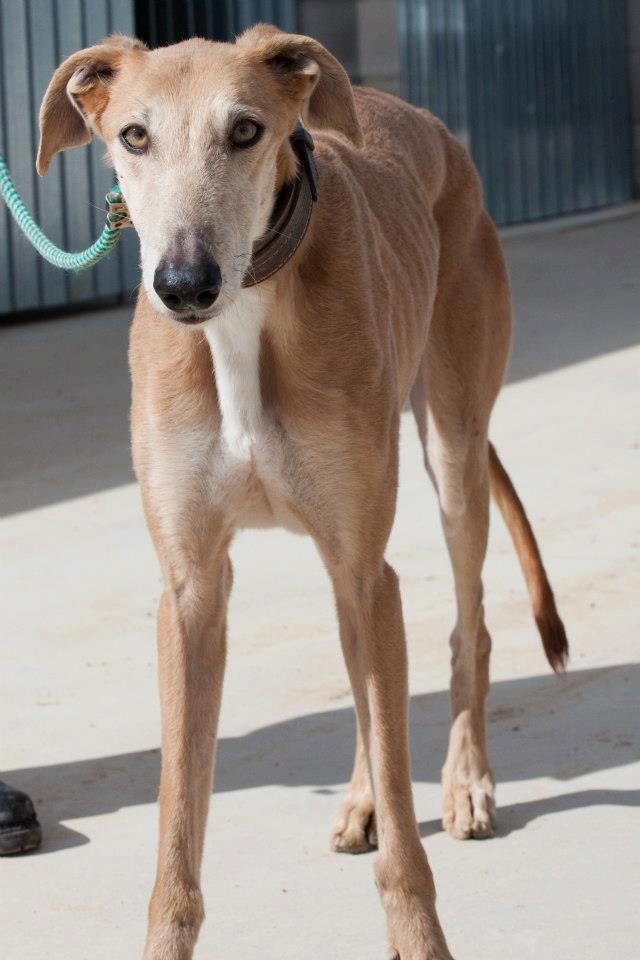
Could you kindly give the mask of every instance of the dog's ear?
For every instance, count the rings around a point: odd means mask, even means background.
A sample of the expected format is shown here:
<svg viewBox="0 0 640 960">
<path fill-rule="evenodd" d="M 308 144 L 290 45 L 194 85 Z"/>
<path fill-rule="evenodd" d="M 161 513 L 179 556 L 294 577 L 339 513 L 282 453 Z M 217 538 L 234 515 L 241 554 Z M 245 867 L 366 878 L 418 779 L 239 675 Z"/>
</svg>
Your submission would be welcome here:
<svg viewBox="0 0 640 960">
<path fill-rule="evenodd" d="M 312 127 L 336 130 L 358 147 L 363 146 L 363 135 L 357 115 L 352 88 L 348 76 L 339 62 L 318 42 L 306 36 L 288 34 L 268 25 L 259 24 L 247 31 L 236 41 L 238 46 L 270 68 L 291 96 L 297 101 L 303 121 Z"/>
<path fill-rule="evenodd" d="M 123 58 L 133 51 L 147 51 L 143 42 L 120 35 L 113 35 L 100 44 L 77 52 L 62 63 L 55 72 L 44 95 L 40 111 L 40 140 L 36 164 L 39 175 L 45 174 L 55 154 L 65 149 L 89 143 L 94 130 L 98 130 L 100 117 L 107 104 L 109 96 L 109 86 Z"/>
</svg>

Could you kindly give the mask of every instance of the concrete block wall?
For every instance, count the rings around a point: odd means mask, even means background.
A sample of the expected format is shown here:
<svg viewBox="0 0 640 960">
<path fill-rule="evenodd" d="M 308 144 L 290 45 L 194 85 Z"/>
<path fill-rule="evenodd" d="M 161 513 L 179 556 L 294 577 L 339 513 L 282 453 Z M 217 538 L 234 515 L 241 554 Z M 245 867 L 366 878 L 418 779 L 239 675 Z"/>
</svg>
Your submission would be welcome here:
<svg viewBox="0 0 640 960">
<path fill-rule="evenodd" d="M 343 64 L 354 82 L 382 89 L 401 96 L 401 87 L 396 4 L 395 0 L 298 0 L 297 19 L 299 31 L 314 37 L 324 44 Z"/>
</svg>

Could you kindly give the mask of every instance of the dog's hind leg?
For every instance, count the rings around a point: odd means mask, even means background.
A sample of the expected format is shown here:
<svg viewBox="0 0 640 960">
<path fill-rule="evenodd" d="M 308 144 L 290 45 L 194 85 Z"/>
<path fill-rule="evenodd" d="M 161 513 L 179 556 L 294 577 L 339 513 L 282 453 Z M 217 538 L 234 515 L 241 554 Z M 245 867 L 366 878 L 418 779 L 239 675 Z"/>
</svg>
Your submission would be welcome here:
<svg viewBox="0 0 640 960">
<path fill-rule="evenodd" d="M 469 438 L 461 444 L 446 442 L 433 418 L 429 416 L 428 455 L 439 498 L 442 524 L 453 571 L 457 606 L 457 620 L 451 636 L 452 668 L 450 691 L 452 722 L 447 758 L 443 770 L 443 826 L 452 836 L 461 839 L 493 836 L 495 822 L 494 777 L 487 757 L 485 737 L 485 702 L 489 689 L 489 664 L 491 640 L 484 621 L 483 594 L 481 574 L 487 546 L 489 514 L 488 443 L 482 430 L 477 438 Z"/>
<path fill-rule="evenodd" d="M 503 379 L 510 346 L 511 308 L 508 280 L 495 229 L 486 215 L 480 212 L 472 229 L 464 218 L 443 222 L 441 229 L 441 259 L 439 285 L 425 353 L 411 393 L 411 402 L 425 456 L 425 465 L 438 494 L 442 524 L 453 571 L 458 616 L 451 636 L 452 668 L 450 687 L 452 722 L 448 752 L 443 771 L 444 808 L 443 825 L 452 836 L 484 838 L 493 835 L 495 818 L 494 780 L 487 756 L 485 737 L 485 702 L 489 689 L 489 664 L 491 641 L 484 621 L 482 571 L 487 546 L 489 519 L 489 417 Z"/>
<path fill-rule="evenodd" d="M 502 374 L 500 369 L 483 372 L 481 357 L 457 347 L 458 369 L 445 360 L 452 355 L 450 333 L 453 322 L 445 323 L 446 313 L 442 309 L 434 314 L 431 343 L 411 394 L 411 402 L 424 452 L 425 465 L 438 494 L 441 520 L 453 572 L 458 617 L 450 638 L 452 661 L 450 695 L 452 722 L 448 752 L 443 771 L 443 827 L 458 839 L 491 837 L 495 826 L 495 783 L 487 755 L 485 737 L 485 702 L 489 689 L 489 664 L 491 640 L 484 621 L 482 570 L 487 547 L 489 520 L 489 467 L 488 420 Z M 506 347 L 493 353 L 497 365 L 506 355 Z"/>
</svg>

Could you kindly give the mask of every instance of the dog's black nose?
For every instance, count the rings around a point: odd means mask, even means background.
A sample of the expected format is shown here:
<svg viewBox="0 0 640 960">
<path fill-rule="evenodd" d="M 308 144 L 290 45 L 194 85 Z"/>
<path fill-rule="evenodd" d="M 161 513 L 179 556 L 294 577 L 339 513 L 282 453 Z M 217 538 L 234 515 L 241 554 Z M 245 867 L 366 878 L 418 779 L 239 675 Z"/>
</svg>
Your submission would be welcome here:
<svg viewBox="0 0 640 960">
<path fill-rule="evenodd" d="M 206 255 L 205 251 L 198 251 L 196 256 L 186 257 L 178 255 L 167 254 L 160 262 L 154 274 L 154 289 L 164 304 L 171 310 L 177 313 L 200 312 L 210 308 L 219 295 L 222 283 L 221 271 L 217 263 Z"/>
</svg>

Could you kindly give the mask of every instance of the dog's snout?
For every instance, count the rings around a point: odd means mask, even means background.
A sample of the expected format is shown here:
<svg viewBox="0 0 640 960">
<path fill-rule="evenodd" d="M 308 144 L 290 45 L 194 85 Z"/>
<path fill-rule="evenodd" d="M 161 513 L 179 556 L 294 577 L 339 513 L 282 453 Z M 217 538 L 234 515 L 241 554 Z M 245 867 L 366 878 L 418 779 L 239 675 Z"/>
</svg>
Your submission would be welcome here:
<svg viewBox="0 0 640 960">
<path fill-rule="evenodd" d="M 203 251 L 198 251 L 195 256 L 186 257 L 169 254 L 161 260 L 154 274 L 154 289 L 166 307 L 176 313 L 201 312 L 211 307 L 219 295 L 222 283 L 221 271 L 217 263 Z"/>
</svg>

